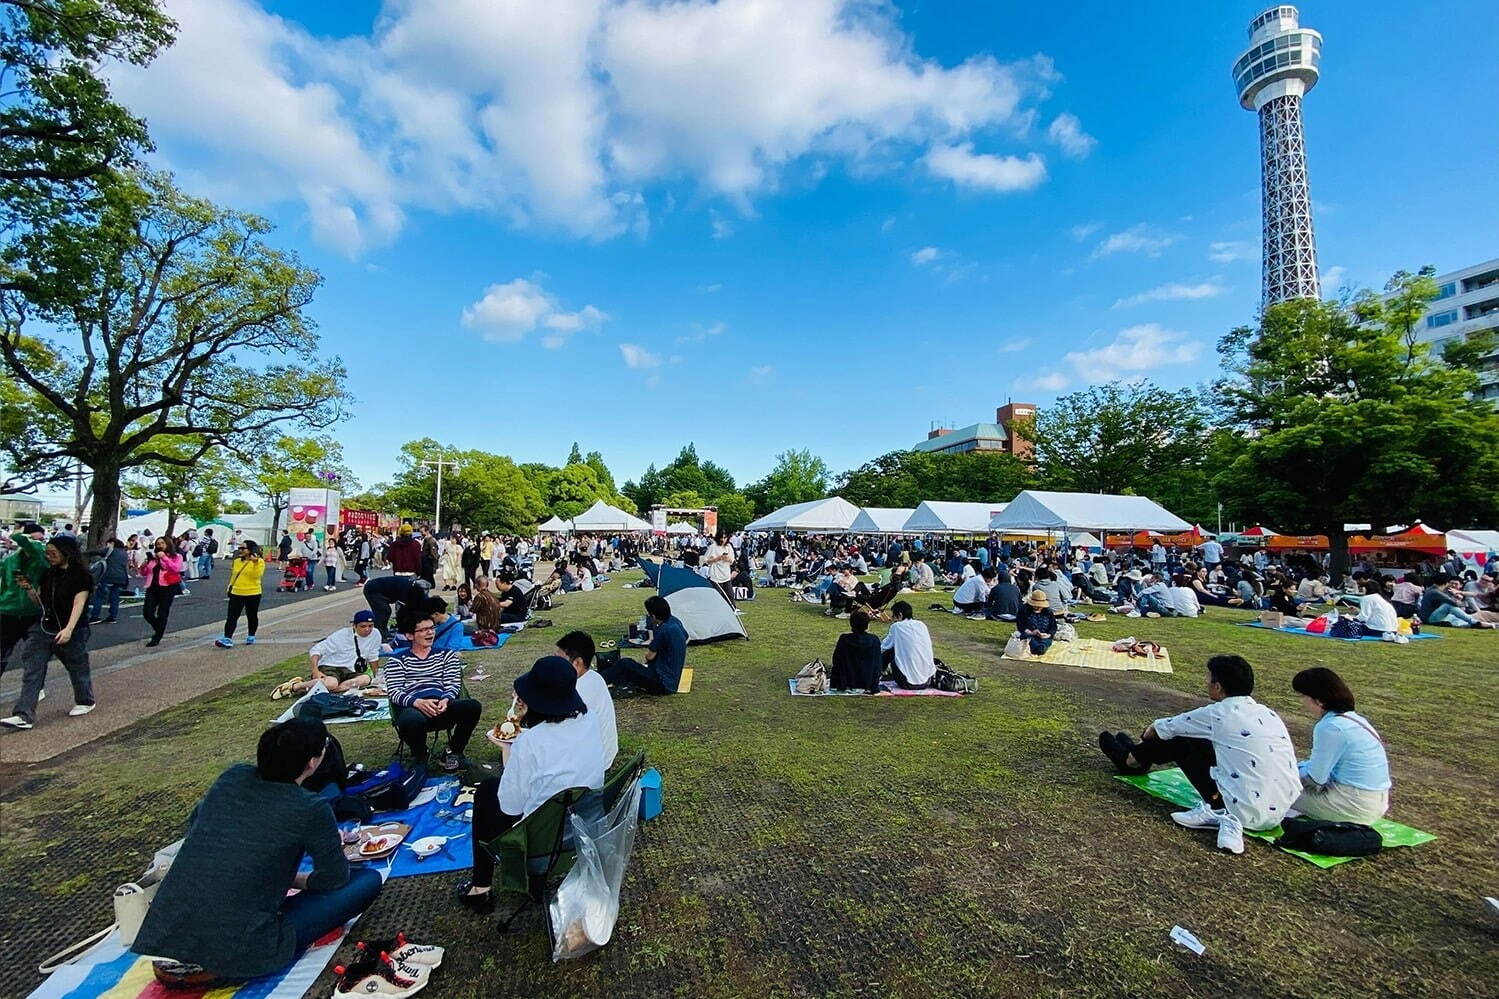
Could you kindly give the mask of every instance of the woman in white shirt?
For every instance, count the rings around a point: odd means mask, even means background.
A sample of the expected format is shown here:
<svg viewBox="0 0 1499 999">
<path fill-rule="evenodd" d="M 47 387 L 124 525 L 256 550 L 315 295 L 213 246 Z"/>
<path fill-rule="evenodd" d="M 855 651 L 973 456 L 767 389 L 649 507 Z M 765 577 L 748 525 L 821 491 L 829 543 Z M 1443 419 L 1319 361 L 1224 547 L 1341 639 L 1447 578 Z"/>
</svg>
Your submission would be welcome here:
<svg viewBox="0 0 1499 999">
<path fill-rule="evenodd" d="M 1174 579 L 1174 585 L 1166 590 L 1166 605 L 1173 616 L 1195 618 L 1201 615 L 1201 607 L 1197 591 L 1192 587 L 1184 574 L 1177 574 Z"/>
<path fill-rule="evenodd" d="M 1371 579 L 1364 582 L 1364 594 L 1360 600 L 1360 609 L 1356 619 L 1363 635 L 1382 637 L 1389 632 L 1398 634 L 1399 622 L 1395 607 L 1383 594 L 1383 587 L 1379 581 Z"/>
<path fill-rule="evenodd" d="M 601 789 L 604 779 L 604 751 L 599 726 L 589 717 L 587 705 L 577 691 L 577 674 L 572 662 L 554 654 L 537 660 L 529 671 L 514 680 L 521 730 L 512 743 L 500 742 L 491 730 L 489 738 L 499 744 L 505 758 L 502 776 L 481 782 L 474 795 L 473 848 L 473 873 L 471 879 L 458 883 L 457 894 L 462 905 L 479 912 L 492 912 L 494 858 L 482 847 L 515 825 L 561 791 L 579 787 Z"/>
</svg>

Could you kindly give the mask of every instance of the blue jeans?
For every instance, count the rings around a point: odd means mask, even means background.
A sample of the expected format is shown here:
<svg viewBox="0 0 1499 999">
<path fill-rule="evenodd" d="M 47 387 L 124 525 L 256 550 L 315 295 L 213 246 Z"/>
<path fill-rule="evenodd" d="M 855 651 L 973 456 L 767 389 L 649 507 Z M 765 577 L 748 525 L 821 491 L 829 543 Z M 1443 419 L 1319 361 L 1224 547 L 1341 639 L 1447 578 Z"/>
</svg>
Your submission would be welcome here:
<svg viewBox="0 0 1499 999">
<path fill-rule="evenodd" d="M 328 586 L 334 586 L 337 582 L 338 570 L 336 566 L 325 566 L 327 583 Z"/>
<path fill-rule="evenodd" d="M 213 561 L 213 556 L 208 554 L 204 554 L 197 557 L 196 562 L 198 576 L 206 579 L 211 577 Z"/>
<path fill-rule="evenodd" d="M 119 615 L 120 601 L 123 587 L 118 584 L 101 583 L 95 588 L 90 615 L 90 619 L 95 619 L 100 617 L 103 602 L 107 591 L 110 601 L 110 607 L 109 620 L 116 620 Z"/>
<path fill-rule="evenodd" d="M 1143 594 L 1136 598 L 1136 609 L 1142 615 L 1153 612 L 1163 615 L 1167 614 L 1168 609 L 1163 598 L 1157 594 Z"/>
<path fill-rule="evenodd" d="M 1468 614 L 1460 608 L 1454 605 L 1444 603 L 1437 606 L 1426 620 L 1427 624 L 1436 624 L 1446 622 L 1450 620 L 1460 626 L 1472 626 L 1478 623 L 1477 619 Z"/>
<path fill-rule="evenodd" d="M 1030 653 L 1037 655 L 1042 655 L 1053 645 L 1054 638 L 1040 638 L 1032 636 L 1028 638 Z"/>
<path fill-rule="evenodd" d="M 343 887 L 329 891 L 303 891 L 287 900 L 281 907 L 282 918 L 294 929 L 298 953 L 327 934 L 367 909 L 373 902 L 382 887 L 382 879 L 376 870 L 369 868 L 358 868 L 351 871 L 349 880 Z"/>
</svg>

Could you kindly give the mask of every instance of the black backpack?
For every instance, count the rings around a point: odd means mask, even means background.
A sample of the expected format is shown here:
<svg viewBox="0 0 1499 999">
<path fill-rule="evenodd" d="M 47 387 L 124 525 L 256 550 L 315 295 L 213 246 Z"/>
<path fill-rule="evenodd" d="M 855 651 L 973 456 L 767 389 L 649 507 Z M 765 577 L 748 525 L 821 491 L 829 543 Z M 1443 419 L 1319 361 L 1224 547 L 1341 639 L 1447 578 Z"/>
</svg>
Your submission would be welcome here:
<svg viewBox="0 0 1499 999">
<path fill-rule="evenodd" d="M 1374 855 L 1382 850 L 1382 837 L 1372 826 L 1349 822 L 1338 822 L 1314 819 L 1309 817 L 1295 817 L 1282 821 L 1282 834 L 1274 843 L 1278 847 L 1337 857 L 1358 857 Z"/>
</svg>

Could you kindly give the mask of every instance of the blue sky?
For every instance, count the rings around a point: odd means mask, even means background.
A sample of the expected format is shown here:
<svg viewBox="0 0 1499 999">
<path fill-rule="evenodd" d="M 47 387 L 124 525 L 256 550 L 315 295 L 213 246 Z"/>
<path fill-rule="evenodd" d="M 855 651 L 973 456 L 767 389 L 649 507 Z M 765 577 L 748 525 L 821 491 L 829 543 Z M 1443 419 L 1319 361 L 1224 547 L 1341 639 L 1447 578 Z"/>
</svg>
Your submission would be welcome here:
<svg viewBox="0 0 1499 999">
<path fill-rule="evenodd" d="M 573 441 L 602 452 L 621 481 L 691 441 L 745 482 L 763 475 L 781 449 L 807 446 L 837 471 L 923 438 L 930 424 L 986 421 L 1007 398 L 1040 402 L 1095 381 L 1146 374 L 1172 386 L 1212 377 L 1217 336 L 1252 318 L 1259 296 L 1257 132 L 1253 114 L 1238 108 L 1228 74 L 1258 3 L 840 3 L 835 0 L 728 0 L 670 5 L 592 0 L 337 2 L 167 1 L 183 28 L 178 45 L 146 70 L 115 73 L 117 92 L 150 121 L 163 164 L 191 189 L 273 218 L 278 243 L 297 249 L 327 280 L 312 309 L 328 350 L 344 356 L 358 405 L 338 435 L 364 484 L 389 478 L 400 443 L 422 435 L 557 464 Z M 1499 255 L 1499 122 L 1493 110 L 1499 14 L 1478 4 L 1339 1 L 1303 5 L 1302 23 L 1325 34 L 1323 78 L 1304 107 L 1322 267 L 1339 284 L 1378 285 L 1397 267 L 1452 269 Z"/>
</svg>

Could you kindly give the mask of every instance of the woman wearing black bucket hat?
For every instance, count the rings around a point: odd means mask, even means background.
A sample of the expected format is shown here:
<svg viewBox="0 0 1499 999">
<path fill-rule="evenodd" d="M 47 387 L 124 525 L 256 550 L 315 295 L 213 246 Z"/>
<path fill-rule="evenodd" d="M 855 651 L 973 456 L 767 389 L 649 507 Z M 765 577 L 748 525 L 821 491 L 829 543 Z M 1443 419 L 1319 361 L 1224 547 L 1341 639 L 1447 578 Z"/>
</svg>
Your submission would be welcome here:
<svg viewBox="0 0 1499 999">
<path fill-rule="evenodd" d="M 480 912 L 493 912 L 493 858 L 480 844 L 489 842 L 563 790 L 575 787 L 602 788 L 604 777 L 604 749 L 598 726 L 585 716 L 588 708 L 577 691 L 577 671 L 568 660 L 556 655 L 541 658 L 514 682 L 521 729 L 510 747 L 502 776 L 481 782 L 474 795 L 473 875 L 456 887 L 461 904 Z"/>
</svg>

